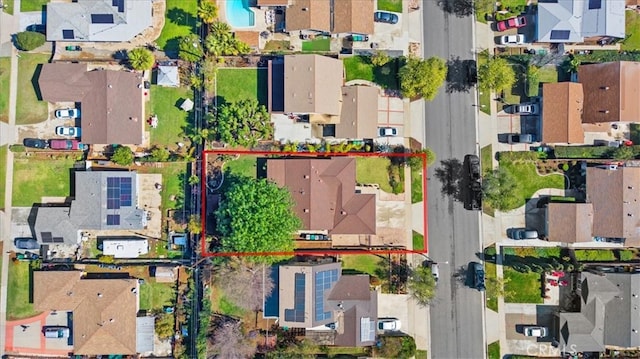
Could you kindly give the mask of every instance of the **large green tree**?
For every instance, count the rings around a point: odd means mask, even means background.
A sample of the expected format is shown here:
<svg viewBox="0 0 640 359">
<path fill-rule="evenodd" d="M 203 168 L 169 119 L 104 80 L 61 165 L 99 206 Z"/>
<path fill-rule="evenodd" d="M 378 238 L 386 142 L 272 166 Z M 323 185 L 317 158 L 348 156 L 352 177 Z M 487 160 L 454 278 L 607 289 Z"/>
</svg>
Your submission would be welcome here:
<svg viewBox="0 0 640 359">
<path fill-rule="evenodd" d="M 447 67 L 446 63 L 443 59 L 436 57 L 432 57 L 424 60 L 414 56 L 410 56 L 406 61 L 405 65 L 400 68 L 398 75 L 403 96 L 411 98 L 422 97 L 426 100 L 432 100 L 437 94 L 439 89 L 443 84 L 446 79 L 447 73 Z"/>
<path fill-rule="evenodd" d="M 129 63 L 132 68 L 136 70 L 147 70 L 151 69 L 155 61 L 155 58 L 152 52 L 145 48 L 136 48 L 128 51 L 128 55 Z"/>
<path fill-rule="evenodd" d="M 487 62 L 481 65 L 478 70 L 478 80 L 480 89 L 485 91 L 492 90 L 498 92 L 512 88 L 516 81 L 516 75 L 512 67 L 506 59 L 499 57 L 490 57 Z"/>
<path fill-rule="evenodd" d="M 293 234 L 301 227 L 301 221 L 293 211 L 293 201 L 288 190 L 264 179 L 258 179 L 246 177 L 231 176 L 228 174 L 225 179 L 226 187 L 219 207 L 215 214 L 217 231 L 221 236 L 221 252 L 291 252 L 294 248 Z M 274 257 L 266 256 L 249 257 L 250 261 L 268 263 L 274 261 Z"/>
<path fill-rule="evenodd" d="M 429 267 L 421 266 L 413 270 L 409 276 L 408 287 L 411 297 L 415 299 L 419 305 L 424 306 L 428 305 L 435 294 L 436 281 Z"/>
<path fill-rule="evenodd" d="M 118 146 L 115 150 L 110 159 L 113 162 L 119 165 L 126 166 L 131 165 L 134 160 L 134 154 L 129 147 L 125 146 Z"/>
<path fill-rule="evenodd" d="M 241 41 L 237 40 L 234 36 L 229 25 L 227 23 L 216 21 L 211 24 L 209 34 L 205 40 L 205 47 L 208 53 L 215 57 L 224 56 L 232 56 L 244 54 L 250 52 L 249 46 Z"/>
<path fill-rule="evenodd" d="M 179 39 L 179 56 L 181 60 L 192 62 L 196 62 L 200 60 L 204 57 L 204 50 L 200 40 L 199 36 L 194 34 L 190 34 Z"/>
<path fill-rule="evenodd" d="M 489 172 L 483 177 L 482 189 L 483 189 L 483 200 L 494 209 L 502 211 L 511 209 L 516 207 L 518 200 L 516 196 L 517 183 L 514 176 L 507 170 L 501 167 L 497 169 Z"/>
<path fill-rule="evenodd" d="M 198 16 L 202 21 L 204 23 L 209 25 L 216 21 L 218 13 L 218 9 L 216 5 L 214 0 L 202 0 L 198 8 Z"/>
<path fill-rule="evenodd" d="M 236 102 L 228 103 L 219 107 L 217 116 L 211 119 L 211 127 L 210 127 L 217 139 L 231 146 L 255 147 L 260 139 L 270 139 L 273 134 L 273 128 L 270 122 L 270 117 L 268 112 L 264 106 L 259 104 L 257 100 L 253 99 L 246 99 Z"/>
<path fill-rule="evenodd" d="M 42 34 L 37 32 L 27 31 L 23 31 L 25 32 L 20 32 L 15 35 L 15 44 L 18 49 L 26 51 L 30 51 L 35 49 L 41 46 L 46 42 L 46 37 Z"/>
</svg>

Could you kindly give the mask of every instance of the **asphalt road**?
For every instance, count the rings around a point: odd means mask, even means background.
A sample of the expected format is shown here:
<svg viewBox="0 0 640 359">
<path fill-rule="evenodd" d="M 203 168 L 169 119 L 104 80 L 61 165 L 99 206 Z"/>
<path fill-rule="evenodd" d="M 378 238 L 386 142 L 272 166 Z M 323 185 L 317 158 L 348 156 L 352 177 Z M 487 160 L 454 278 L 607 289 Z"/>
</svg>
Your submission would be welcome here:
<svg viewBox="0 0 640 359">
<path fill-rule="evenodd" d="M 481 293 L 465 285 L 466 267 L 470 261 L 478 260 L 477 253 L 481 252 L 479 212 L 465 210 L 461 202 L 455 200 L 455 186 L 448 186 L 460 176 L 460 170 L 465 154 L 477 154 L 475 93 L 472 88 L 467 91 L 449 91 L 443 88 L 434 100 L 426 104 L 425 116 L 426 126 L 426 145 L 434 150 L 438 160 L 429 170 L 428 194 L 429 256 L 439 263 L 440 275 L 436 296 L 430 308 L 431 358 L 484 358 L 485 352 L 483 314 L 483 297 Z M 460 17 L 443 11 L 441 4 L 434 0 L 422 1 L 424 14 L 424 33 L 423 44 L 425 57 L 437 56 L 449 60 L 473 60 L 473 16 Z"/>
</svg>

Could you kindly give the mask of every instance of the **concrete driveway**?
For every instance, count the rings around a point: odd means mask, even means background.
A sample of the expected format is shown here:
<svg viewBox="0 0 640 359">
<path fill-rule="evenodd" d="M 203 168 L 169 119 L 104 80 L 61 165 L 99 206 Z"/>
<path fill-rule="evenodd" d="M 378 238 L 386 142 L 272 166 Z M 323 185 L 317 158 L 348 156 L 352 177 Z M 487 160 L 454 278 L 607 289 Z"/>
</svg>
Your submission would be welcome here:
<svg viewBox="0 0 640 359">
<path fill-rule="evenodd" d="M 559 350 L 552 345 L 553 339 L 553 331 L 551 331 L 549 336 L 543 338 L 529 337 L 524 336 L 523 329 L 526 326 L 542 326 L 553 330 L 553 314 L 558 306 L 529 304 L 525 303 L 505 303 L 505 324 L 507 347 L 504 352 L 520 355 L 539 356 L 539 357 L 552 356 L 560 356 Z"/>
<path fill-rule="evenodd" d="M 412 336 L 409 316 L 409 299 L 408 295 L 396 294 L 388 294 L 378 293 L 378 318 L 383 318 L 387 317 L 400 319 L 401 325 L 401 331 Z M 412 323 L 416 318 L 411 318 Z"/>
<path fill-rule="evenodd" d="M 70 313 L 64 312 L 58 312 L 54 315 L 53 312 L 43 312 L 37 316 L 29 318 L 13 321 L 8 321 L 5 334 L 6 344 L 6 353 L 19 354 L 27 356 L 53 356 L 58 357 L 62 356 L 66 357 L 73 350 L 72 341 L 72 337 L 68 338 L 45 338 L 43 334 L 44 327 L 51 326 L 67 326 L 71 327 L 70 320 Z"/>
</svg>

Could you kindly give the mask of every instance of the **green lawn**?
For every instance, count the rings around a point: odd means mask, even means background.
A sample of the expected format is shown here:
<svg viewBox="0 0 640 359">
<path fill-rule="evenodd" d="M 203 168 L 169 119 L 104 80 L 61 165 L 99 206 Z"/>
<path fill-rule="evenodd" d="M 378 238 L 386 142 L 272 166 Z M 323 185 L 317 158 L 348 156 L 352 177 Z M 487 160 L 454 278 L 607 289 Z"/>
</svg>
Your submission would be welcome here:
<svg viewBox="0 0 640 359">
<path fill-rule="evenodd" d="M 187 127 L 191 112 L 185 112 L 179 108 L 185 98 L 193 99 L 193 92 L 187 88 L 180 88 L 164 87 L 152 85 L 150 91 L 150 99 L 148 109 L 149 115 L 156 114 L 158 117 L 158 126 L 154 128 L 147 127 L 150 132 L 150 142 L 154 145 L 173 147 L 177 146 L 177 143 L 184 140 L 180 134 L 186 132 L 185 129 Z"/>
<path fill-rule="evenodd" d="M 10 66 L 11 59 L 8 57 L 2 57 L 0 60 L 0 121 L 8 123 L 9 103 L 9 97 L 10 75 Z"/>
<path fill-rule="evenodd" d="M 218 98 L 218 102 L 234 102 L 245 99 L 254 99 L 258 100 L 260 104 L 267 106 L 268 87 L 267 76 L 267 69 L 243 68 L 244 69 L 220 68 L 217 72 L 216 94 Z"/>
<path fill-rule="evenodd" d="M 8 14 L 13 15 L 14 9 L 14 0 L 4 0 L 3 3 L 6 7 L 4 10 L 4 12 Z"/>
<path fill-rule="evenodd" d="M 343 62 L 345 67 L 346 75 L 346 81 L 360 79 L 374 82 L 375 83 L 386 89 L 399 89 L 399 82 L 397 77 L 399 64 L 397 60 L 393 60 L 383 66 L 379 67 L 375 66 L 370 62 L 370 58 L 366 56 L 354 56 L 350 57 L 344 58 Z"/>
<path fill-rule="evenodd" d="M 32 282 L 31 274 L 30 262 L 13 261 L 9 263 L 8 283 L 7 292 L 7 320 L 13 320 L 27 318 L 38 314 L 33 307 L 30 291 L 30 287 Z"/>
<path fill-rule="evenodd" d="M 168 51 L 177 53 L 178 49 L 179 39 L 191 33 L 197 33 L 197 0 L 166 0 L 165 24 L 160 35 L 156 41 L 157 46 L 161 48 L 166 52 Z"/>
<path fill-rule="evenodd" d="M 377 10 L 382 11 L 388 11 L 393 12 L 402 13 L 403 8 L 402 7 L 402 0 L 378 0 L 377 3 Z"/>
<path fill-rule="evenodd" d="M 518 272 L 510 267 L 504 266 L 503 269 L 503 273 L 505 280 L 505 294 L 506 292 L 505 302 L 514 303 L 530 303 L 539 304 L 543 303 L 543 299 L 541 295 L 541 281 L 540 274 L 532 272 L 524 273 Z"/>
<path fill-rule="evenodd" d="M 356 181 L 361 184 L 378 184 L 383 191 L 390 193 L 392 193 L 392 188 L 389 182 L 389 175 L 387 169 L 391 162 L 390 162 L 389 158 L 383 157 L 356 157 Z"/>
<path fill-rule="evenodd" d="M 153 279 L 149 280 L 146 280 L 145 283 L 140 285 L 140 309 L 151 311 L 162 310 L 164 306 L 172 306 L 175 301 L 175 292 L 172 283 L 158 283 Z"/>
<path fill-rule="evenodd" d="M 59 157 L 54 159 L 16 158 L 14 162 L 12 205 L 16 207 L 29 207 L 36 203 L 40 203 L 43 196 L 52 197 L 65 197 L 70 196 L 70 185 L 72 173 L 71 170 L 76 159 Z"/>
<path fill-rule="evenodd" d="M 578 262 L 585 262 L 593 261 L 598 262 L 613 261 L 617 260 L 613 250 L 605 249 L 575 249 L 575 256 Z"/>
<path fill-rule="evenodd" d="M 427 359 L 428 357 L 428 352 L 425 350 L 416 350 L 415 359 Z"/>
<path fill-rule="evenodd" d="M 212 307 L 214 311 L 224 315 L 238 318 L 243 316 L 245 312 L 244 310 L 229 300 L 223 295 L 219 295 L 218 298 L 219 298 L 217 303 L 212 303 Z"/>
<path fill-rule="evenodd" d="M 412 203 L 416 203 L 424 201 L 423 190 L 423 184 L 422 169 L 415 170 L 411 169 L 411 199 Z"/>
<path fill-rule="evenodd" d="M 0 146 L 0 209 L 4 209 L 5 205 L 4 201 L 5 199 L 5 193 L 6 171 L 6 161 L 8 149 L 7 145 L 3 145 L 5 146 Z"/>
<path fill-rule="evenodd" d="M 622 50 L 630 51 L 640 50 L 640 14 L 634 11 L 625 11 L 626 17 L 626 32 L 627 37 L 621 45 Z"/>
<path fill-rule="evenodd" d="M 496 277 L 497 273 L 496 272 L 496 264 L 489 262 L 484 262 L 486 281 Z M 498 313 L 498 297 L 494 296 L 487 292 L 486 299 L 486 307 Z"/>
<path fill-rule="evenodd" d="M 258 156 L 252 155 L 240 155 L 238 159 L 236 159 L 225 162 L 224 168 L 232 173 L 249 177 L 255 178 L 257 174 L 257 161 Z"/>
<path fill-rule="evenodd" d="M 542 83 L 554 83 L 558 82 L 558 69 L 556 66 L 552 65 L 547 65 L 542 67 L 538 69 L 539 82 Z"/>
<path fill-rule="evenodd" d="M 331 38 L 318 38 L 313 40 L 303 41 L 302 44 L 302 52 L 324 52 L 330 50 L 330 46 Z"/>
<path fill-rule="evenodd" d="M 493 168 L 493 154 L 492 145 L 490 144 L 486 146 L 481 148 L 480 152 L 480 156 L 482 172 L 483 174 L 488 172 L 492 170 Z"/>
<path fill-rule="evenodd" d="M 50 1 L 48 0 L 22 0 L 20 8 L 21 8 L 21 12 L 38 11 L 42 11 L 44 6 Z"/>
<path fill-rule="evenodd" d="M 513 175 L 516 181 L 516 196 L 519 200 L 515 203 L 516 207 L 514 209 L 523 205 L 524 205 L 526 200 L 531 198 L 536 191 L 545 188 L 556 188 L 560 189 L 564 188 L 564 178 L 561 174 L 556 174 L 541 176 L 537 173 L 534 163 L 528 163 L 522 162 L 516 163 L 504 161 L 500 161 L 500 166 L 505 169 Z"/>
<path fill-rule="evenodd" d="M 47 63 L 50 57 L 50 54 L 35 54 L 22 52 L 18 61 L 18 85 L 16 116 L 16 124 L 21 125 L 38 123 L 46 120 L 48 116 L 48 107 L 46 102 L 39 100 L 40 96 L 37 82 L 41 68 L 40 64 Z"/>
<path fill-rule="evenodd" d="M 186 171 L 186 163 L 182 162 L 168 162 L 162 163 L 162 167 L 139 167 L 137 172 L 144 173 L 157 173 L 162 174 L 162 180 L 163 182 L 161 194 L 162 198 L 162 208 L 163 210 L 179 208 L 184 197 L 184 188 L 183 181 Z M 170 199 L 174 195 L 174 200 Z M 166 215 L 163 211 L 163 216 Z"/>
<path fill-rule="evenodd" d="M 491 115 L 491 96 L 490 91 L 479 91 L 479 100 L 480 110 L 486 114 Z M 477 57 L 477 65 L 478 69 L 484 64 L 486 64 L 488 60 L 487 53 L 480 53 Z"/>
<path fill-rule="evenodd" d="M 412 231 L 412 249 L 415 251 L 423 251 L 424 249 L 424 236 L 416 231 Z"/>
<path fill-rule="evenodd" d="M 488 345 L 488 353 L 487 355 L 488 359 L 500 359 L 500 345 L 499 340 Z"/>
<path fill-rule="evenodd" d="M 380 258 L 374 255 L 362 254 L 355 255 L 341 255 L 342 267 L 343 271 L 346 270 L 351 270 L 376 276 L 376 270 L 379 266 Z"/>
</svg>

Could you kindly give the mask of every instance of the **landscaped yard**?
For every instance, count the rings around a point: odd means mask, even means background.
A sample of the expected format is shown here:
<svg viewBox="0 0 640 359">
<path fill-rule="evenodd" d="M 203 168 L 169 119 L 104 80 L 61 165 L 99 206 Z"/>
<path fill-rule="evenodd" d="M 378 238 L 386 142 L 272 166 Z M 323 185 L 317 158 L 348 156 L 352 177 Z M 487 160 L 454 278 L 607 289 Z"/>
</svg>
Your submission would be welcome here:
<svg viewBox="0 0 640 359">
<path fill-rule="evenodd" d="M 43 9 L 43 5 L 44 6 L 51 0 L 29 0 L 25 1 L 21 1 L 21 12 L 40 11 L 44 10 Z"/>
<path fill-rule="evenodd" d="M 4 122 L 8 122 L 9 103 L 10 69 L 10 63 L 11 61 L 9 57 L 1 57 L 0 60 L 0 121 Z"/>
<path fill-rule="evenodd" d="M 175 291 L 172 283 L 159 283 L 155 282 L 155 279 L 145 280 L 145 283 L 140 285 L 140 310 L 157 311 L 162 310 L 164 306 L 172 306 L 175 301 Z"/>
<path fill-rule="evenodd" d="M 388 11 L 393 12 L 402 13 L 402 0 L 378 0 L 377 3 L 377 10 L 382 11 Z"/>
<path fill-rule="evenodd" d="M 497 341 L 488 345 L 488 353 L 487 355 L 488 359 L 500 359 L 500 343 L 501 342 Z"/>
<path fill-rule="evenodd" d="M 424 249 L 424 236 L 416 231 L 412 231 L 412 243 L 413 247 L 412 247 L 414 251 L 423 251 Z"/>
<path fill-rule="evenodd" d="M 390 193 L 392 193 L 393 190 L 389 182 L 388 168 L 391 163 L 388 157 L 356 157 L 356 181 L 361 184 L 378 184 L 383 191 Z"/>
<path fill-rule="evenodd" d="M 331 38 L 317 38 L 312 40 L 304 41 L 302 43 L 302 52 L 324 52 L 330 50 L 330 46 Z"/>
<path fill-rule="evenodd" d="M 561 174 L 556 174 L 541 176 L 537 173 L 534 163 L 501 161 L 500 166 L 512 174 L 515 179 L 516 187 L 515 196 L 518 200 L 514 209 L 525 204 L 526 200 L 531 198 L 536 191 L 546 188 L 556 188 L 560 189 L 564 188 L 564 178 Z"/>
<path fill-rule="evenodd" d="M 376 274 L 376 270 L 379 266 L 380 258 L 374 255 L 362 254 L 352 255 L 341 255 L 342 267 L 343 271 L 355 271 L 369 274 L 375 276 Z"/>
<path fill-rule="evenodd" d="M 162 174 L 163 181 L 161 194 L 162 198 L 162 206 L 163 210 L 180 208 L 183 202 L 184 196 L 184 179 L 186 171 L 186 163 L 182 162 L 166 162 L 161 164 L 161 167 L 138 167 L 137 170 L 141 173 L 158 173 Z M 164 216 L 167 213 L 163 213 Z"/>
<path fill-rule="evenodd" d="M 626 28 L 625 32 L 627 37 L 621 45 L 621 49 L 629 51 L 640 50 L 640 14 L 635 11 L 625 11 L 626 17 Z"/>
<path fill-rule="evenodd" d="M 197 17 L 197 12 L 198 4 L 197 0 L 166 0 L 165 24 L 160 35 L 156 41 L 157 46 L 161 48 L 166 52 L 174 52 L 177 54 L 179 43 L 179 39 L 191 33 L 196 33 L 197 25 L 199 21 Z"/>
<path fill-rule="evenodd" d="M 40 92 L 37 83 L 41 68 L 40 64 L 48 63 L 50 55 L 46 54 L 25 53 L 23 52 L 18 60 L 18 83 L 21 84 L 18 88 L 17 94 L 16 125 L 40 123 L 48 118 L 48 107 L 46 102 L 39 100 L 40 96 Z"/>
<path fill-rule="evenodd" d="M 71 158 L 58 157 L 54 159 L 36 158 L 16 158 L 14 162 L 13 185 L 12 203 L 14 207 L 29 207 L 36 203 L 41 203 L 41 197 L 65 197 L 70 196 L 70 185 L 72 173 L 72 169 L 75 159 Z"/>
<path fill-rule="evenodd" d="M 411 199 L 412 203 L 416 203 L 424 201 L 423 192 L 423 182 L 422 169 L 415 170 L 411 169 Z"/>
<path fill-rule="evenodd" d="M 490 91 L 479 91 L 479 100 L 480 110 L 486 114 L 491 115 L 491 96 Z M 486 64 L 488 60 L 488 54 L 484 53 L 478 53 L 477 60 L 477 65 L 478 69 L 484 64 Z"/>
<path fill-rule="evenodd" d="M 7 292 L 7 320 L 13 320 L 27 318 L 39 314 L 34 310 L 32 302 L 30 303 L 31 294 L 30 293 L 32 280 L 30 272 L 31 274 L 30 262 L 13 261 L 9 263 L 8 283 Z"/>
<path fill-rule="evenodd" d="M 558 68 L 554 65 L 547 65 L 542 67 L 538 69 L 539 82 L 542 83 L 554 83 L 558 82 Z"/>
<path fill-rule="evenodd" d="M 261 104 L 266 106 L 268 93 L 267 69 L 244 68 L 240 69 L 226 68 L 220 68 L 217 73 L 216 94 L 218 98 L 218 102 L 234 102 L 245 99 L 256 99 Z"/>
<path fill-rule="evenodd" d="M 283 40 L 271 40 L 266 43 L 264 48 L 263 51 L 270 52 L 274 52 L 289 51 L 290 43 L 289 41 Z"/>
<path fill-rule="evenodd" d="M 257 160 L 258 156 L 252 155 L 241 155 L 236 159 L 230 160 L 225 162 L 224 169 L 229 171 L 234 174 L 255 178 L 257 174 Z"/>
<path fill-rule="evenodd" d="M 481 165 L 482 173 L 483 175 L 493 170 L 493 154 L 492 145 L 490 144 L 481 148 L 480 153 Z M 495 213 L 494 209 L 488 204 L 485 200 L 483 203 L 483 212 L 488 215 L 493 217 Z"/>
<path fill-rule="evenodd" d="M 543 303 L 543 299 L 541 295 L 541 279 L 540 274 L 532 272 L 521 273 L 509 267 L 505 266 L 503 268 L 503 273 L 505 280 L 505 302 L 512 303 L 530 303 L 539 304 Z"/>
<path fill-rule="evenodd" d="M 371 81 L 386 89 L 399 89 L 399 84 L 397 75 L 398 73 L 399 60 L 393 60 L 381 67 L 375 66 L 370 62 L 370 57 L 364 56 L 354 56 L 343 59 L 346 73 L 346 81 L 350 81 L 356 79 Z"/>
<path fill-rule="evenodd" d="M 5 146 L 0 146 L 0 209 L 4 209 L 5 205 L 4 201 L 5 199 L 5 192 L 6 170 L 6 161 L 8 148 L 6 144 Z"/>
<path fill-rule="evenodd" d="M 158 116 L 158 126 L 155 128 L 146 125 L 150 133 L 150 144 L 157 145 L 163 147 L 176 147 L 178 142 L 184 141 L 180 134 L 186 132 L 191 112 L 186 112 L 178 108 L 186 98 L 192 99 L 193 95 L 191 90 L 187 88 L 182 88 L 164 87 L 152 85 L 150 91 L 150 99 L 148 107 L 148 116 L 155 114 Z"/>
<path fill-rule="evenodd" d="M 486 280 L 488 281 L 496 278 L 496 264 L 487 261 L 484 263 Z M 498 300 L 497 296 L 491 295 L 495 293 L 487 293 L 486 298 L 486 307 L 498 313 Z"/>
<path fill-rule="evenodd" d="M 3 2 L 4 6 L 7 6 L 4 8 L 4 12 L 10 15 L 13 15 L 14 7 L 14 0 L 4 0 Z"/>
</svg>

